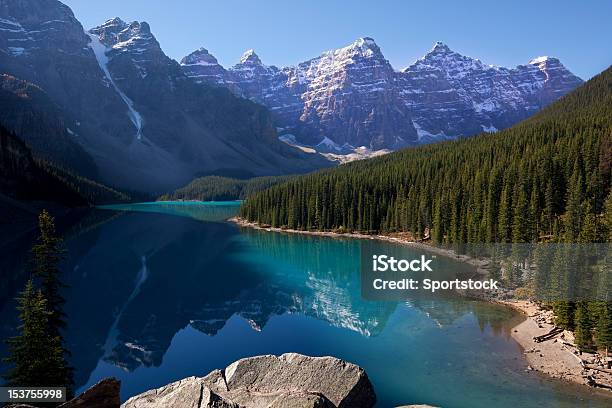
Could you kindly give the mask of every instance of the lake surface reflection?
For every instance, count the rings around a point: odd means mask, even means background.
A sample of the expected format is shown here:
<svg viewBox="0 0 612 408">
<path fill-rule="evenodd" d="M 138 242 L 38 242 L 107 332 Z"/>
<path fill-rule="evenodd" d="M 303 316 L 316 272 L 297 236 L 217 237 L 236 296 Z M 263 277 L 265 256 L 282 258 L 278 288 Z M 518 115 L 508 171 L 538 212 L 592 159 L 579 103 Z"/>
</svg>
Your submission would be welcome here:
<svg viewBox="0 0 612 408">
<path fill-rule="evenodd" d="M 525 371 L 526 366 L 518 346 L 509 337 L 510 328 L 522 319 L 511 310 L 486 303 L 450 297 L 415 298 L 405 302 L 373 302 L 360 298 L 360 241 L 274 233 L 242 229 L 223 221 L 237 212 L 237 203 L 164 203 L 117 206 L 94 211 L 67 233 L 66 240 L 69 255 L 63 265 L 69 327 L 66 335 L 76 373 L 76 384 L 81 390 L 110 375 L 122 379 L 122 398 L 192 375 L 203 375 L 245 356 L 297 352 L 312 355 L 333 355 L 364 366 L 375 386 L 381 408 L 417 402 L 448 407 L 608 406 L 611 400 Z M 2 337 L 10 336 L 15 320 L 9 288 L 2 295 Z M 15 271 L 12 288 L 18 288 L 23 278 L 18 261 L 2 264 Z M 380 242 L 381 250 L 411 251 L 407 248 L 388 248 L 394 244 Z"/>
</svg>

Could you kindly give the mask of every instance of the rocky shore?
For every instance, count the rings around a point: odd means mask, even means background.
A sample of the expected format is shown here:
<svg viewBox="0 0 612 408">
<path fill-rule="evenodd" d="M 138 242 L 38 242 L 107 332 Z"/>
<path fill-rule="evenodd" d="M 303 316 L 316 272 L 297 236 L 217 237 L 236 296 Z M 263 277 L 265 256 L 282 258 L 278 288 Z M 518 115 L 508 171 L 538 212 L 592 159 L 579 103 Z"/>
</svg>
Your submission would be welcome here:
<svg viewBox="0 0 612 408">
<path fill-rule="evenodd" d="M 593 353 L 580 352 L 574 343 L 574 337 L 572 332 L 565 330 L 554 333 L 553 312 L 549 310 L 543 310 L 535 303 L 528 301 L 498 301 L 522 312 L 527 318 L 521 323 L 512 329 L 512 338 L 516 340 L 523 350 L 528 364 L 527 369 L 538 371 L 551 377 L 606 390 L 612 391 L 612 371 L 600 371 L 607 370 L 607 360 L 599 354 Z M 535 341 L 541 336 L 545 336 L 550 333 L 552 334 L 543 341 Z"/>
<path fill-rule="evenodd" d="M 503 292 L 489 296 L 476 295 L 469 293 L 464 293 L 468 296 L 512 307 L 525 315 L 527 319 L 512 329 L 512 337 L 522 347 L 528 365 L 527 371 L 536 371 L 554 378 L 605 390 L 612 391 L 612 370 L 607 369 L 608 362 L 599 354 L 589 353 L 580 353 L 574 343 L 573 333 L 566 331 L 562 331 L 541 342 L 536 342 L 535 338 L 551 332 L 554 328 L 552 312 L 541 309 L 536 303 L 528 301 L 510 300 L 511 294 Z M 467 263 L 476 267 L 477 272 L 482 275 L 489 274 L 485 268 L 490 262 L 485 259 L 478 259 L 463 255 L 458 255 L 452 250 L 441 248 L 422 242 L 416 242 L 410 236 L 398 234 L 390 235 L 370 235 L 355 233 L 342 233 L 315 231 L 305 231 L 263 226 L 245 220 L 239 217 L 234 217 L 227 220 L 242 227 L 281 233 L 291 233 L 338 238 L 346 237 L 350 238 L 376 240 L 400 244 L 434 253 Z"/>
</svg>

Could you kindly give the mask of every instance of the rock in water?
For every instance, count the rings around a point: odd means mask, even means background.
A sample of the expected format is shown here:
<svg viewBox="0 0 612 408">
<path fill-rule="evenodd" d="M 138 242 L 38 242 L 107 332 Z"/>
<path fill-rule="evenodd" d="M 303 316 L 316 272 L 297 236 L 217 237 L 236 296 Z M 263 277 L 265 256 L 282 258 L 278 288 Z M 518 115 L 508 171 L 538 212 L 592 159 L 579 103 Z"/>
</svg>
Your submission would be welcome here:
<svg viewBox="0 0 612 408">
<path fill-rule="evenodd" d="M 121 408 L 160 408 L 164 407 L 191 408 L 217 407 L 238 408 L 370 408 L 376 403 L 376 397 L 372 385 L 363 369 L 355 365 L 333 357 L 310 357 L 289 352 L 280 356 L 267 355 L 241 359 L 228 366 L 224 371 L 216 370 L 204 377 L 190 377 L 155 390 L 151 390 L 131 398 Z"/>
</svg>

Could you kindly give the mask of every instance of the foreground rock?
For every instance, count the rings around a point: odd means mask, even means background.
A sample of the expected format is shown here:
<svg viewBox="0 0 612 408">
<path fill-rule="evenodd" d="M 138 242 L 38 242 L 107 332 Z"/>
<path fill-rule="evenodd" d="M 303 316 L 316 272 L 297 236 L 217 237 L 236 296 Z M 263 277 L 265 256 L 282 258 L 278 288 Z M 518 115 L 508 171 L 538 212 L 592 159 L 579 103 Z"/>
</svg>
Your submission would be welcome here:
<svg viewBox="0 0 612 408">
<path fill-rule="evenodd" d="M 157 389 L 149 391 L 131 398 L 123 404 L 121 408 L 161 408 L 165 407 L 188 408 L 202 408 L 207 407 L 228 408 L 370 408 L 375 404 L 376 398 L 372 385 L 363 369 L 355 365 L 333 357 L 310 357 L 292 353 L 279 356 L 268 355 L 242 359 L 235 362 L 223 370 L 216 370 L 203 377 L 190 377 Z"/>
</svg>

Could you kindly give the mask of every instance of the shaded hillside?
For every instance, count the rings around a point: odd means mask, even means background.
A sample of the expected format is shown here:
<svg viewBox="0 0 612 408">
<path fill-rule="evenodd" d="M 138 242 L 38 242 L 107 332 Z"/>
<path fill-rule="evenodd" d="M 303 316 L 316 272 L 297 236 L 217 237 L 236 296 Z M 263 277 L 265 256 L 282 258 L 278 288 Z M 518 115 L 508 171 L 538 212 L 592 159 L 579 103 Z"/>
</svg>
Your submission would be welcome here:
<svg viewBox="0 0 612 408">
<path fill-rule="evenodd" d="M 79 206 L 86 205 L 87 201 L 79 194 L 50 173 L 36 162 L 27 146 L 13 134 L 0 126 L 0 223 L 8 221 L 15 212 L 28 213 L 30 209 L 26 203 L 32 201 L 45 201 L 57 203 L 67 206 Z"/>
<path fill-rule="evenodd" d="M 79 207 L 94 204 L 129 201 L 131 197 L 127 194 L 93 181 L 50 163 L 35 158 L 26 144 L 17 136 L 0 125 L 0 224 L 22 218 L 29 218 L 36 215 L 41 206 Z"/>
<path fill-rule="evenodd" d="M 79 143 L 78 127 L 72 121 L 65 118 L 63 113 L 42 89 L 31 83 L 5 74 L 0 76 L 0 121 L 6 128 L 19 136 L 30 148 L 36 157 L 65 168 L 69 168 L 85 177 L 96 178 L 98 171 L 93 159 L 83 148 Z"/>
</svg>

